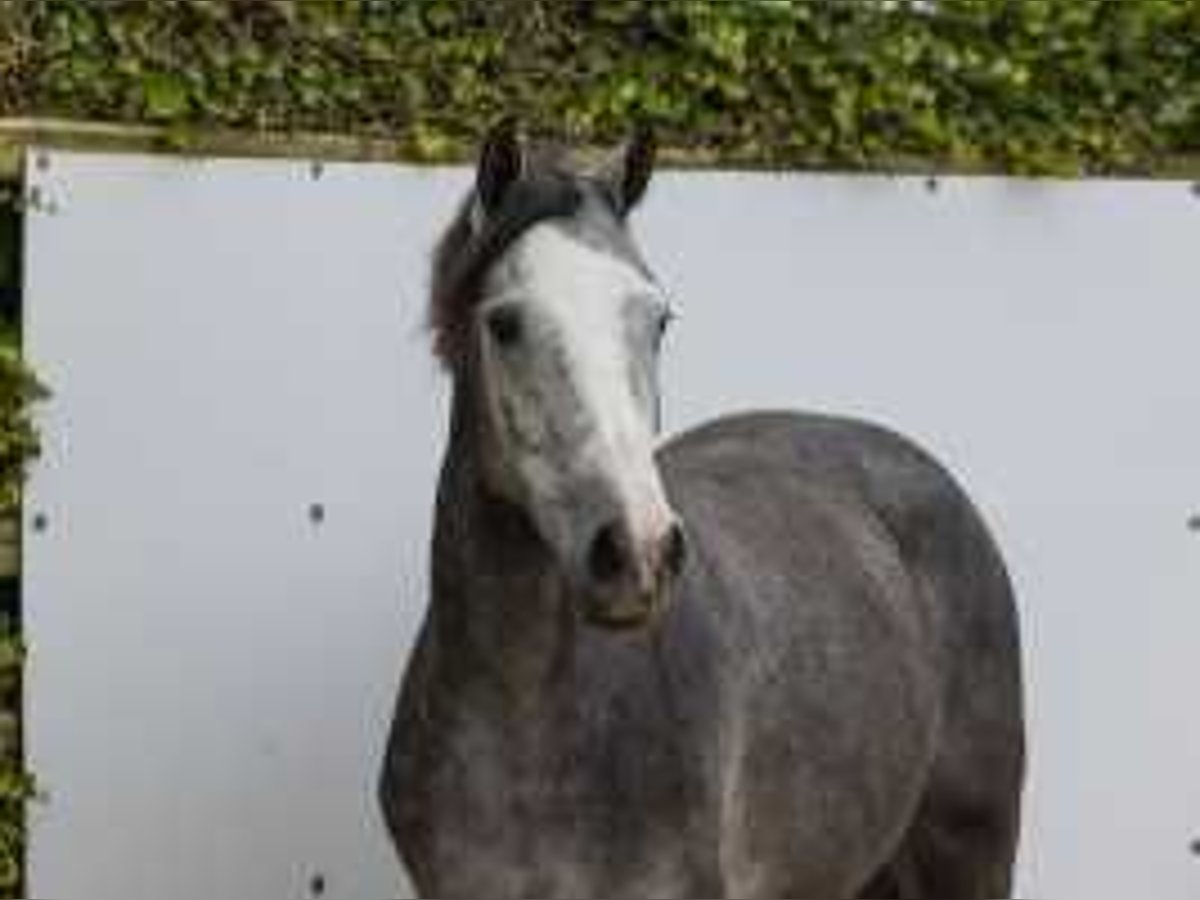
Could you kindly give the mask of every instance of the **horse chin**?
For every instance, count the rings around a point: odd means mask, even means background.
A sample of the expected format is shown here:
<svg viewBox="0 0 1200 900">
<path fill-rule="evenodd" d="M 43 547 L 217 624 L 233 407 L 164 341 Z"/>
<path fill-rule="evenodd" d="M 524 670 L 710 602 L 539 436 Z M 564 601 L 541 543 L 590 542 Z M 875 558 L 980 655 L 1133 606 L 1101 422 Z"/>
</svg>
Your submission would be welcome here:
<svg viewBox="0 0 1200 900">
<path fill-rule="evenodd" d="M 589 604 L 585 607 L 584 618 L 586 623 L 601 630 L 616 633 L 635 633 L 653 630 L 662 618 L 662 604 L 657 601 L 628 605 L 596 603 Z"/>
<path fill-rule="evenodd" d="M 600 630 L 614 633 L 627 634 L 640 632 L 648 629 L 653 618 L 649 613 L 636 615 L 619 616 L 602 612 L 590 611 L 586 617 L 587 623 Z"/>
</svg>

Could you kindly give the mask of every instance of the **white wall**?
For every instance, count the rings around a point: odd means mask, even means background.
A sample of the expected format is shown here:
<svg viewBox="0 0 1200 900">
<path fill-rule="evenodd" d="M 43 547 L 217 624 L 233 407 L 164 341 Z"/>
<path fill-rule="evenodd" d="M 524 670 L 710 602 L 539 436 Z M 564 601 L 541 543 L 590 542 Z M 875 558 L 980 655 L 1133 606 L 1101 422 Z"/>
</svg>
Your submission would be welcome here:
<svg viewBox="0 0 1200 900">
<path fill-rule="evenodd" d="M 41 196 L 28 221 L 26 336 L 29 357 L 56 394 L 41 413 L 46 448 L 25 501 L 29 759 L 48 795 L 32 814 L 31 894 L 64 898 L 308 896 L 319 873 L 331 898 L 395 897 L 400 876 L 373 805 L 374 778 L 404 653 L 424 605 L 425 545 L 446 393 L 419 333 L 428 250 L 468 180 L 463 170 L 33 153 L 28 177 Z M 1023 896 L 1200 895 L 1200 862 L 1186 846 L 1200 831 L 1200 728 L 1188 692 L 1200 672 L 1200 536 L 1185 527 L 1200 502 L 1199 270 L 1194 262 L 1200 203 L 1181 183 L 1038 184 L 952 178 L 931 191 L 922 179 L 696 174 L 661 176 L 638 223 L 649 256 L 684 314 L 670 338 L 665 377 L 669 423 L 678 427 L 726 410 L 763 405 L 835 410 L 878 418 L 928 443 L 963 479 L 997 529 L 1021 596 L 1028 662 L 1032 771 L 1020 885 Z"/>
</svg>

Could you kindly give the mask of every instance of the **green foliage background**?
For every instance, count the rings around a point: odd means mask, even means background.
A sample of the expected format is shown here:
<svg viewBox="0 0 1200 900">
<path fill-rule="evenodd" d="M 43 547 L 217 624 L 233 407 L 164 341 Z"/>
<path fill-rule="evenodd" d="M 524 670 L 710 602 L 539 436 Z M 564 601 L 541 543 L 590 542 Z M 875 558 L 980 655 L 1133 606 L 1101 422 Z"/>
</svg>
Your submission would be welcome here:
<svg viewBox="0 0 1200 900">
<path fill-rule="evenodd" d="M 19 730 L 20 674 L 23 655 L 16 623 L 0 613 L 0 896 L 15 895 L 20 883 L 23 836 L 23 808 L 31 786 L 21 764 Z M 29 415 L 29 404 L 39 393 L 38 387 L 19 360 L 17 323 L 9 317 L 0 316 L 0 532 L 0 544 L 15 539 L 13 522 L 18 512 L 20 482 L 25 463 L 36 449 L 36 441 Z M 0 193 L 0 292 L 10 291 L 15 287 L 19 274 L 16 256 L 18 245 L 16 224 L 18 220 L 11 194 Z M 15 585 L 7 583 L 0 586 L 10 597 L 14 591 Z"/>
<path fill-rule="evenodd" d="M 540 0 L 0 0 L 0 116 L 50 116 L 163 125 L 174 147 L 217 128 L 254 132 L 323 132 L 388 137 L 411 159 L 446 160 L 466 157 L 483 127 L 503 113 L 517 113 L 533 129 L 603 141 L 624 133 L 632 115 L 647 116 L 676 160 L 779 167 L 868 168 L 918 167 L 1039 174 L 1158 173 L 1200 146 L 1200 0 Z M 15 322 L 0 323 L 0 513 L 14 510 L 22 464 L 35 445 L 26 410 L 36 388 L 18 363 Z M 0 769 L 0 894 L 17 891 L 21 801 L 28 787 L 12 757 Z M 0 644 L 0 696 L 21 657 L 11 640 Z M 0 280 L 15 278 L 14 240 L 0 229 Z"/>
<path fill-rule="evenodd" d="M 862 168 L 913 158 L 961 167 L 1054 173 L 1152 170 L 1163 154 L 1190 153 L 1200 136 L 1200 5 L 1194 0 L 892 0 L 267 0 L 9 0 L 0 23 L 10 34 L 0 40 L 0 101 L 14 111 L 203 128 L 308 130 L 401 136 L 421 158 L 461 156 L 486 122 L 510 111 L 555 130 L 606 138 L 622 131 L 632 113 L 646 114 L 659 125 L 668 146 L 727 162 Z"/>
</svg>

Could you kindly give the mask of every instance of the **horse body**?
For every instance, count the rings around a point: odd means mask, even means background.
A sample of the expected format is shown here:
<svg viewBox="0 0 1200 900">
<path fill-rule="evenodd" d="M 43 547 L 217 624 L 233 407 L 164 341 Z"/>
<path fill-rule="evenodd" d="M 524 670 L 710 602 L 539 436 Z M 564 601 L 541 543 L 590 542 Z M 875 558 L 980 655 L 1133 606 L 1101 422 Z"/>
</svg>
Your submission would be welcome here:
<svg viewBox="0 0 1200 900">
<path fill-rule="evenodd" d="M 480 364 L 456 370 L 452 424 L 439 490 L 432 553 L 432 602 L 403 682 L 381 782 L 382 807 L 398 848 L 422 896 L 599 897 L 1003 896 L 1010 890 L 1023 769 L 1019 652 L 1012 594 L 998 552 L 966 496 L 932 458 L 890 431 L 846 420 L 781 413 L 748 414 L 717 420 L 665 443 L 653 457 L 662 489 L 687 541 L 686 558 L 663 579 L 667 600 L 648 628 L 616 630 L 591 623 L 561 554 L 526 510 L 491 488 L 495 449 L 482 422 L 489 400 Z"/>
</svg>

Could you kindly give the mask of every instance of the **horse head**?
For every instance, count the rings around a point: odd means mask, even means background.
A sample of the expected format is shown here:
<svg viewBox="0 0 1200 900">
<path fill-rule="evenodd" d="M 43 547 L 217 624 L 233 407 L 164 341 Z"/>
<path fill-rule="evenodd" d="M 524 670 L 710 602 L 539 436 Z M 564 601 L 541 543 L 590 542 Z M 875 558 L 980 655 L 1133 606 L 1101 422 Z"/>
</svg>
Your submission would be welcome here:
<svg viewBox="0 0 1200 900">
<path fill-rule="evenodd" d="M 436 352 L 471 399 L 469 412 L 484 490 L 522 512 L 551 553 L 588 621 L 615 628 L 645 625 L 659 614 L 684 561 L 685 541 L 680 522 L 667 499 L 655 459 L 659 419 L 658 367 L 661 343 L 672 313 L 664 292 L 637 249 L 627 224 L 649 183 L 655 155 L 652 136 L 641 128 L 598 164 L 587 165 L 560 150 L 527 146 L 510 120 L 494 128 L 483 144 L 473 187 L 435 254 L 431 319 Z"/>
</svg>

